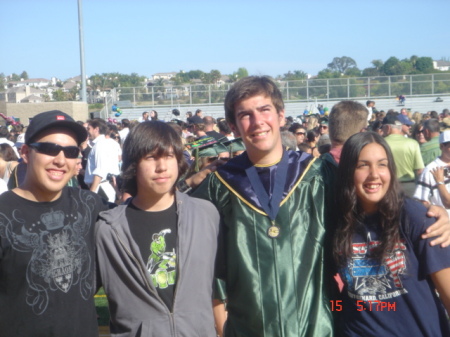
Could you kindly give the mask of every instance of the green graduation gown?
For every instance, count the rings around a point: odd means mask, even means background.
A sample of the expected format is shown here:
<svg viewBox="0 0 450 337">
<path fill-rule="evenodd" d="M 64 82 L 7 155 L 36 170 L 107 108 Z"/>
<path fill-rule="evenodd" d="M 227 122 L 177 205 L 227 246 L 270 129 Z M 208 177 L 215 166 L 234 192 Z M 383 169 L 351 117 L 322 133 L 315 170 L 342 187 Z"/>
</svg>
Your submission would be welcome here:
<svg viewBox="0 0 450 337">
<path fill-rule="evenodd" d="M 268 229 L 273 224 L 262 208 L 245 173 L 245 168 L 251 164 L 246 153 L 230 161 L 209 177 L 195 192 L 194 196 L 206 198 L 214 203 L 220 212 L 222 220 L 222 249 L 218 254 L 218 276 L 226 281 L 228 318 L 225 328 L 225 337 L 263 337 L 333 336 L 332 317 L 328 295 L 329 283 L 324 280 L 330 276 L 325 270 L 324 244 L 325 240 L 324 213 L 325 185 L 321 174 L 320 161 L 296 152 L 289 151 L 288 175 L 281 205 L 275 221 L 280 230 L 278 238 L 268 237 Z M 270 174 L 270 185 L 274 184 L 274 175 Z"/>
</svg>

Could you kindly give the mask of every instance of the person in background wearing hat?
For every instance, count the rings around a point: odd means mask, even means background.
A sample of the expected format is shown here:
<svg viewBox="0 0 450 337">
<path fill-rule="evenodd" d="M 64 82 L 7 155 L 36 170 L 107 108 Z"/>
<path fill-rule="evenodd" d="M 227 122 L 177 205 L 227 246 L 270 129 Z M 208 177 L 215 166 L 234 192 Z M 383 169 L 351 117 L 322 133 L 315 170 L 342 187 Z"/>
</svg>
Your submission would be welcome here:
<svg viewBox="0 0 450 337">
<path fill-rule="evenodd" d="M 415 140 L 404 136 L 402 130 L 403 123 L 399 119 L 401 115 L 394 113 L 388 113 L 383 121 L 383 135 L 386 141 L 390 146 L 397 169 L 397 176 L 404 191 L 407 196 L 412 197 L 416 187 L 416 178 L 422 173 L 424 166 L 418 142 Z"/>
<path fill-rule="evenodd" d="M 408 116 L 402 114 L 398 114 L 397 117 L 400 122 L 401 122 L 402 126 L 401 130 L 405 138 L 406 137 L 410 137 L 411 135 L 411 129 L 414 124 L 409 118 Z"/>
<path fill-rule="evenodd" d="M 329 136 L 328 119 L 329 118 L 323 117 L 319 122 L 319 128 L 318 130 L 320 134 L 319 142 L 318 140 L 317 147 L 319 148 L 324 145 L 329 144 L 331 144 Z"/>
<path fill-rule="evenodd" d="M 235 138 L 231 140 L 221 140 L 219 150 L 213 150 L 217 152 L 212 152 L 211 157 L 217 156 L 216 160 L 206 164 L 196 170 L 192 165 L 192 172 L 185 177 L 179 180 L 177 184 L 177 189 L 181 192 L 186 193 L 191 192 L 201 184 L 209 175 L 217 170 L 217 168 L 226 163 L 231 158 L 241 155 L 245 150 L 245 146 L 241 138 Z M 223 145 L 227 149 L 226 152 L 222 149 Z M 195 159 L 196 152 L 194 151 L 193 155 Z M 202 151 L 201 150 L 197 153 L 197 157 L 200 157 L 198 153 Z M 189 147 L 193 144 L 186 144 Z"/>
<path fill-rule="evenodd" d="M 201 140 L 209 137 L 206 133 L 205 129 L 206 127 L 204 122 L 202 118 L 197 115 L 196 115 L 191 118 L 192 128 L 192 132 L 196 138 L 196 140 Z"/>
<path fill-rule="evenodd" d="M 450 131 L 445 131 L 438 136 L 441 154 L 437 158 L 426 166 L 419 179 L 417 185 L 414 195 L 414 198 L 423 202 L 426 206 L 430 205 L 437 205 L 445 207 L 450 216 Z"/>
<path fill-rule="evenodd" d="M 205 138 L 200 140 L 195 148 L 192 149 L 191 152 L 193 158 L 193 162 L 186 177 L 189 177 L 194 174 L 205 168 L 217 160 L 221 160 L 222 161 L 219 165 L 224 163 L 230 159 L 230 152 L 228 148 L 222 143 L 211 137 L 209 138 Z M 203 141 L 205 145 L 199 144 Z"/>
<path fill-rule="evenodd" d="M 80 151 L 78 145 L 87 138 L 87 131 L 68 115 L 60 111 L 47 111 L 34 116 L 25 134 L 25 143 L 22 148 L 22 156 L 26 166 L 26 174 L 23 182 L 19 187 L 0 195 L 0 250 L 1 254 L 0 267 L 0 334 L 5 337 L 28 336 L 98 336 L 98 327 L 94 299 L 95 288 L 94 281 L 95 270 L 94 243 L 94 225 L 99 212 L 107 208 L 99 196 L 89 191 L 67 187 L 67 183 L 73 175 Z"/>
<path fill-rule="evenodd" d="M 444 130 L 450 128 L 450 110 L 448 109 L 443 109 L 442 114 L 442 125 Z"/>
<path fill-rule="evenodd" d="M 175 190 L 175 183 L 187 168 L 183 156 L 183 143 L 175 130 L 165 123 L 152 121 L 135 126 L 124 144 L 123 161 L 123 189 L 134 196 L 125 203 L 111 210 L 101 213 L 96 232 L 99 274 L 108 299 L 111 312 L 110 328 L 112 336 L 216 336 L 212 308 L 212 288 L 220 220 L 218 212 L 210 202 L 190 197 Z"/>
<path fill-rule="evenodd" d="M 440 147 L 439 141 L 440 129 L 440 122 L 436 119 L 429 119 L 424 122 L 422 131 L 423 135 L 426 140 L 425 143 L 420 144 L 420 148 L 423 161 L 425 166 L 429 164 L 439 156 L 441 152 Z"/>
<path fill-rule="evenodd" d="M 178 109 L 173 109 L 171 113 L 172 113 L 171 121 L 180 124 L 181 121 L 182 123 L 182 120 L 180 118 L 181 113 L 180 112 Z"/>
</svg>

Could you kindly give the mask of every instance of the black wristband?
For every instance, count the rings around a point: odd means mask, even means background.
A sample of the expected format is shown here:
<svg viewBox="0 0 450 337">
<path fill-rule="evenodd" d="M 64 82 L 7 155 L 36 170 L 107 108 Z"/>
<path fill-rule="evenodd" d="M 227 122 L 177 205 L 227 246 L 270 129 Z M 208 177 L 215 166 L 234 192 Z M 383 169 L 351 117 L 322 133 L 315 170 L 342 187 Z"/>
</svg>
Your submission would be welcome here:
<svg viewBox="0 0 450 337">
<path fill-rule="evenodd" d="M 179 181 L 176 186 L 177 186 L 178 191 L 182 193 L 187 193 L 193 189 L 187 184 L 185 179 L 183 179 Z"/>
</svg>

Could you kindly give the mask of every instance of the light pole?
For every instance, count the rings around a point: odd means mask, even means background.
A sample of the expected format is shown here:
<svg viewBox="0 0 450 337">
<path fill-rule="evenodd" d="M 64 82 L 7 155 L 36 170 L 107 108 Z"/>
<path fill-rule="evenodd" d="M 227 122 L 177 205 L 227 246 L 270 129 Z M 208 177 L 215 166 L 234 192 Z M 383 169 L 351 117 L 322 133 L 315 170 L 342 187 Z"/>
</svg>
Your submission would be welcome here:
<svg viewBox="0 0 450 337">
<path fill-rule="evenodd" d="M 82 9 L 82 0 L 78 0 L 78 10 L 79 32 L 80 55 L 81 79 L 81 101 L 83 102 L 87 102 L 86 87 L 85 62 L 84 64 L 84 45 L 83 30 Z"/>
</svg>

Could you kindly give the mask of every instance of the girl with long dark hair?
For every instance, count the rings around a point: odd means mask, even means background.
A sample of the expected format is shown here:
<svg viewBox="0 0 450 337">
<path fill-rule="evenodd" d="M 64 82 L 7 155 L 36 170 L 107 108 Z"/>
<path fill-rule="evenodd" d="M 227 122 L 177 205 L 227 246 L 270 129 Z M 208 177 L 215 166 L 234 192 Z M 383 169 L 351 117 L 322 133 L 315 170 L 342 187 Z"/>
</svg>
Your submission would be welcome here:
<svg viewBox="0 0 450 337">
<path fill-rule="evenodd" d="M 430 247 L 428 240 L 422 240 L 421 235 L 435 220 L 426 217 L 426 209 L 422 204 L 404 196 L 395 174 L 396 170 L 394 161 L 389 147 L 381 136 L 373 132 L 358 133 L 348 139 L 343 148 L 338 173 L 337 199 L 339 210 L 338 225 L 334 240 L 334 254 L 344 286 L 341 300 L 333 302 L 332 310 L 340 310 L 343 317 L 338 320 L 342 325 L 340 329 L 344 336 L 450 336 L 450 331 L 444 309 L 439 298 L 448 310 L 450 309 L 450 248 Z M 436 296 L 435 288 L 439 293 L 440 298 Z"/>
</svg>

